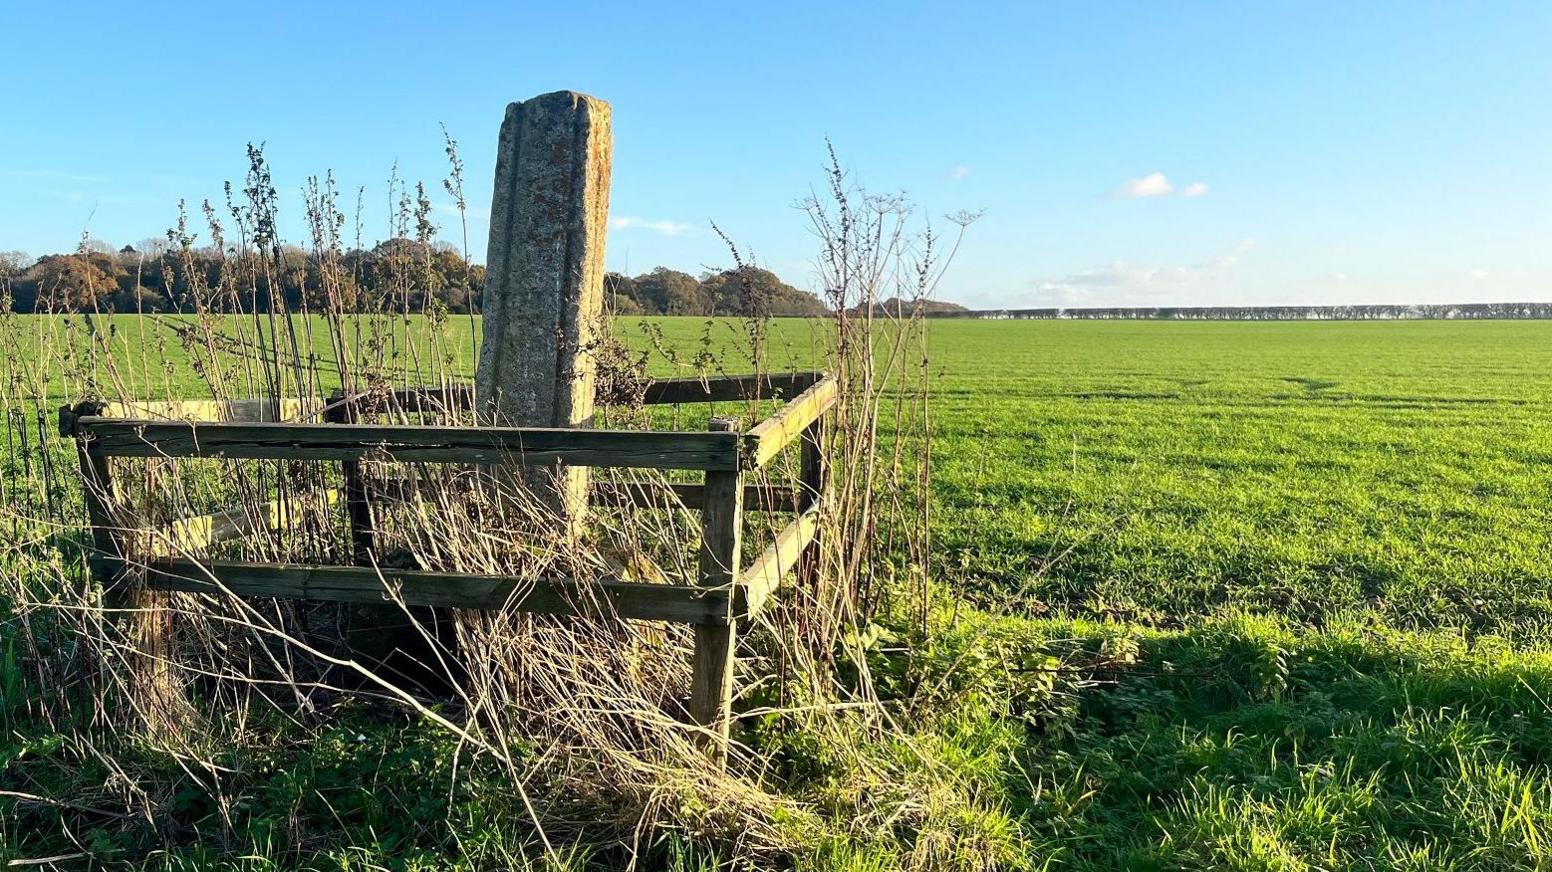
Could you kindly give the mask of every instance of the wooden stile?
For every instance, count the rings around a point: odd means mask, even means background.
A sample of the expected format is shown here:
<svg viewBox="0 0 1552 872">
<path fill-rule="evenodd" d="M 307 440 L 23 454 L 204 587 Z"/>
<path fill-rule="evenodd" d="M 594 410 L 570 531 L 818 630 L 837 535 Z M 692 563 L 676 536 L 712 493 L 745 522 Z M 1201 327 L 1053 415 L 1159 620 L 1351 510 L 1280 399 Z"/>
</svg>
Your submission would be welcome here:
<svg viewBox="0 0 1552 872">
<path fill-rule="evenodd" d="M 823 453 L 826 415 L 840 397 L 837 380 L 819 373 L 658 381 L 647 387 L 646 402 L 673 404 L 791 399 L 746 434 L 734 418 L 714 418 L 705 432 L 621 431 L 562 428 L 359 424 L 366 396 L 332 396 L 326 404 L 262 400 L 79 405 L 60 412 L 60 432 L 76 440 L 94 549 L 91 565 L 113 603 L 128 603 L 125 590 L 156 598 L 169 591 L 355 603 L 512 610 L 559 615 L 600 615 L 690 623 L 694 634 L 688 719 L 706 729 L 704 744 L 716 759 L 725 756 L 729 732 L 738 622 L 758 615 L 794 567 L 802 579 L 817 571 L 817 546 L 827 478 Z M 589 498 L 600 505 L 699 509 L 703 526 L 697 585 L 672 585 L 610 579 L 592 581 L 382 568 L 376 565 L 372 500 L 414 498 L 413 480 L 368 481 L 361 468 L 367 461 L 596 466 L 702 470 L 704 484 L 595 483 Z M 125 553 L 113 519 L 121 508 L 109 474 L 109 456 L 340 461 L 344 475 L 344 489 L 271 500 L 257 515 L 234 509 L 179 520 L 138 560 Z M 355 566 L 327 566 L 199 560 L 177 555 L 282 523 L 305 500 L 344 501 L 351 529 Z M 472 386 L 396 389 L 383 400 L 386 415 L 444 414 L 473 409 Z M 744 510 L 795 513 L 793 519 L 745 570 L 740 567 Z M 797 488 L 746 482 L 746 472 L 761 469 L 798 437 L 802 453 Z M 328 423 L 276 420 L 315 417 Z"/>
<path fill-rule="evenodd" d="M 341 465 L 346 511 L 350 529 L 350 540 L 353 562 L 357 565 L 369 565 L 375 546 L 375 521 L 360 458 L 342 460 Z M 358 407 L 354 398 L 336 394 L 331 400 L 327 412 L 327 420 L 334 424 L 349 424 L 357 420 Z"/>
<path fill-rule="evenodd" d="M 828 432 L 827 423 L 829 415 L 819 415 L 802 433 L 798 503 L 801 512 L 808 512 L 821 505 L 827 497 L 828 475 L 826 452 Z M 798 568 L 799 584 L 810 587 L 817 583 L 822 566 L 821 543 L 817 527 L 802 554 Z"/>
</svg>

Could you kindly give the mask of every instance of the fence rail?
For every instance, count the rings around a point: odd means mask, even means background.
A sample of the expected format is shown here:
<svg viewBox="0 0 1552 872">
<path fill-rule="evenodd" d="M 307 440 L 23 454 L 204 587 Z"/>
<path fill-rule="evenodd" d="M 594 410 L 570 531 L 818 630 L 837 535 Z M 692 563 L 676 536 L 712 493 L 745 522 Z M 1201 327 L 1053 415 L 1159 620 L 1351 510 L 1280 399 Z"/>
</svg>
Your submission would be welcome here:
<svg viewBox="0 0 1552 872">
<path fill-rule="evenodd" d="M 295 399 L 174 400 L 114 402 L 99 405 L 97 415 L 118 420 L 175 420 L 200 422 L 257 423 L 303 422 L 309 420 L 338 420 L 334 413 L 341 408 L 379 405 L 383 410 L 411 414 L 442 414 L 473 409 L 474 391 L 472 384 L 391 389 L 381 394 L 370 392 L 334 396 L 325 401 Z M 691 404 L 697 403 L 789 399 L 808 389 L 823 377 L 821 373 L 800 372 L 751 376 L 668 379 L 649 382 L 642 392 L 642 403 L 649 405 Z"/>
<path fill-rule="evenodd" d="M 529 613 L 576 615 L 587 614 L 688 623 L 718 623 L 737 608 L 731 588 L 705 589 L 690 585 L 651 584 L 617 579 L 580 580 L 568 578 L 543 578 L 366 567 L 219 561 L 173 558 L 136 564 L 120 559 L 103 560 L 98 566 L 108 586 L 140 585 L 150 589 L 252 597 L 275 597 L 325 602 L 370 603 L 398 600 L 407 605 L 492 610 L 508 608 Z"/>
<path fill-rule="evenodd" d="M 513 427 L 467 427 L 316 423 L 201 423 L 186 421 L 126 420 L 87 415 L 75 419 L 75 433 L 93 442 L 106 456 L 131 457 L 388 461 L 440 463 L 551 465 L 561 463 L 580 466 L 667 469 L 732 470 L 741 464 L 741 443 L 735 434 Z"/>
</svg>

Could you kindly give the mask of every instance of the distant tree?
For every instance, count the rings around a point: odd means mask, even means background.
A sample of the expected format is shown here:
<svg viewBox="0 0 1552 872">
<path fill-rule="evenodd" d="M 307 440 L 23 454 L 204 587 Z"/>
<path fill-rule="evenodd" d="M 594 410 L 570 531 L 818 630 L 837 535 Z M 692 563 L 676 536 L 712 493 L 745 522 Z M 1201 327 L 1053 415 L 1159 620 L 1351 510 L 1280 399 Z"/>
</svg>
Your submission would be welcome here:
<svg viewBox="0 0 1552 872">
<path fill-rule="evenodd" d="M 0 278 L 13 278 L 22 274 L 34 260 L 24 252 L 17 250 L 9 251 L 0 251 Z"/>
<path fill-rule="evenodd" d="M 132 276 L 128 281 L 122 284 L 120 290 L 112 296 L 111 309 L 116 312 L 135 313 L 151 313 L 168 311 L 172 308 L 165 296 L 155 288 L 135 283 Z"/>
<path fill-rule="evenodd" d="M 368 251 L 351 251 L 345 257 L 345 262 L 360 281 L 360 306 L 371 309 L 423 311 L 429 306 L 439 306 L 450 312 L 461 313 L 478 310 L 485 272 L 482 266 L 468 264 L 455 246 L 437 243 L 428 245 L 409 238 L 395 238 L 380 243 Z"/>
<path fill-rule="evenodd" d="M 622 295 L 606 299 L 606 304 L 615 315 L 638 315 L 645 314 L 640 304 L 633 297 Z"/>
<path fill-rule="evenodd" d="M 692 275 L 659 266 L 651 272 L 637 276 L 632 280 L 637 299 L 644 311 L 653 314 L 686 315 L 704 315 L 710 311 L 709 299 L 704 295 L 700 284 Z"/>
<path fill-rule="evenodd" d="M 2 251 L 0 255 L 0 305 L 7 305 L 20 312 L 22 303 L 17 300 L 18 288 L 14 287 L 13 282 L 20 277 L 31 263 L 31 258 L 22 251 Z M 30 295 L 27 301 L 28 307 L 35 302 Z"/>
<path fill-rule="evenodd" d="M 133 248 L 149 259 L 163 257 L 169 250 L 169 242 L 164 238 L 150 237 L 141 240 L 134 244 Z"/>
<path fill-rule="evenodd" d="M 892 297 L 873 305 L 874 314 L 887 315 L 893 317 L 911 317 L 916 314 L 929 315 L 940 315 L 969 312 L 967 307 L 955 303 L 928 299 L 907 299 L 899 297 Z M 860 313 L 865 307 L 860 305 L 854 309 Z"/>
<path fill-rule="evenodd" d="M 111 255 L 93 252 L 79 252 L 67 255 L 48 255 L 41 258 L 24 273 L 19 284 L 27 285 L 34 307 L 41 307 L 51 311 L 66 310 L 93 310 L 106 308 L 120 289 L 120 281 L 126 273 Z"/>
<path fill-rule="evenodd" d="M 479 312 L 486 268 L 466 261 L 457 246 L 397 237 L 365 249 L 323 255 L 290 244 L 265 248 L 261 253 L 237 254 L 210 246 L 194 247 L 191 238 L 175 246 L 164 239 L 150 238 L 115 249 L 100 241 L 86 238 L 72 254 L 49 255 L 35 261 L 20 252 L 0 252 L 0 281 L 10 286 L 12 310 L 111 309 L 119 311 L 246 312 L 253 309 L 322 312 Z M 699 279 L 678 270 L 662 267 L 634 277 L 610 272 L 605 279 L 605 295 L 612 310 L 618 314 L 822 316 L 826 310 L 817 297 L 787 284 L 769 270 L 753 267 L 708 273 Z"/>
<path fill-rule="evenodd" d="M 483 265 L 471 264 L 466 261 L 457 247 L 440 243 L 433 246 L 432 260 L 434 270 L 439 277 L 440 286 L 437 292 L 439 298 L 451 313 L 479 312 L 484 283 L 485 269 Z"/>
<path fill-rule="evenodd" d="M 676 280 L 666 285 L 664 313 L 670 315 L 700 315 L 709 314 L 711 310 L 707 298 L 699 284 L 692 280 L 688 281 Z"/>
<path fill-rule="evenodd" d="M 604 285 L 605 305 L 617 314 L 641 314 L 647 311 L 638 298 L 638 292 L 634 279 L 619 273 L 610 272 L 605 274 Z"/>
<path fill-rule="evenodd" d="M 827 309 L 816 295 L 798 289 L 784 282 L 771 271 L 752 265 L 705 275 L 701 281 L 704 296 L 711 301 L 713 314 L 744 316 L 795 316 L 812 317 L 826 315 Z"/>
</svg>

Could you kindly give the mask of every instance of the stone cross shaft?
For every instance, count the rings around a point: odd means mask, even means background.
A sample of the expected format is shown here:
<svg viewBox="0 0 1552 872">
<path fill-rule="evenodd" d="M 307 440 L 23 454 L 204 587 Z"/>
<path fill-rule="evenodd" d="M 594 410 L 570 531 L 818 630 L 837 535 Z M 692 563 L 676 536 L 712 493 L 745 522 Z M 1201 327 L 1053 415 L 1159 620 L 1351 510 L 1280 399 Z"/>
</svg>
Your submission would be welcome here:
<svg viewBox="0 0 1552 872">
<path fill-rule="evenodd" d="M 612 152 L 611 109 L 606 101 L 562 90 L 508 105 L 501 129 L 492 204 L 483 305 L 483 337 L 476 377 L 476 394 L 482 414 L 493 423 L 510 426 L 589 427 L 594 410 L 595 341 L 602 319 L 604 262 Z M 587 471 L 580 468 L 527 469 L 520 478 L 532 494 L 575 525 L 585 510 Z"/>
</svg>

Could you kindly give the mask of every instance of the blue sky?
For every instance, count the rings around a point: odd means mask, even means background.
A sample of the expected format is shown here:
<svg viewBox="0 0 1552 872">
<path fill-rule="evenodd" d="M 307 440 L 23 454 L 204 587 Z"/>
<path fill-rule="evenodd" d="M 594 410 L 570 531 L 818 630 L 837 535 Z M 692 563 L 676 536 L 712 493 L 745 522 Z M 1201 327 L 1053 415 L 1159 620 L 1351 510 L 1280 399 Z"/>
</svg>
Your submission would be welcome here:
<svg viewBox="0 0 1552 872">
<path fill-rule="evenodd" d="M 8 122 L 0 143 L 0 248 L 40 253 L 71 248 L 84 232 L 118 246 L 161 234 L 174 221 L 177 199 L 217 198 L 224 180 L 241 181 L 246 143 L 263 141 L 301 242 L 299 191 L 307 176 L 331 169 L 348 192 L 366 185 L 365 241 L 387 234 L 385 182 L 395 161 L 403 177 L 424 180 L 444 205 L 441 123 L 460 141 L 469 176 L 472 249 L 481 258 L 497 128 L 506 102 L 561 88 L 585 91 L 614 104 L 615 156 L 609 265 L 636 273 L 662 264 L 694 272 L 729 261 L 707 223 L 713 220 L 789 281 L 806 286 L 815 244 L 793 202 L 821 183 L 826 136 L 862 183 L 879 190 L 906 189 L 925 217 L 983 208 L 939 294 L 977 306 L 1174 305 L 1552 299 L 1552 4 L 1541 2 L 833 4 L 337 3 L 123 5 L 19 2 L 0 13 L 7 39 L 0 93 Z M 456 220 L 443 213 L 445 237 L 458 242 Z"/>
</svg>

